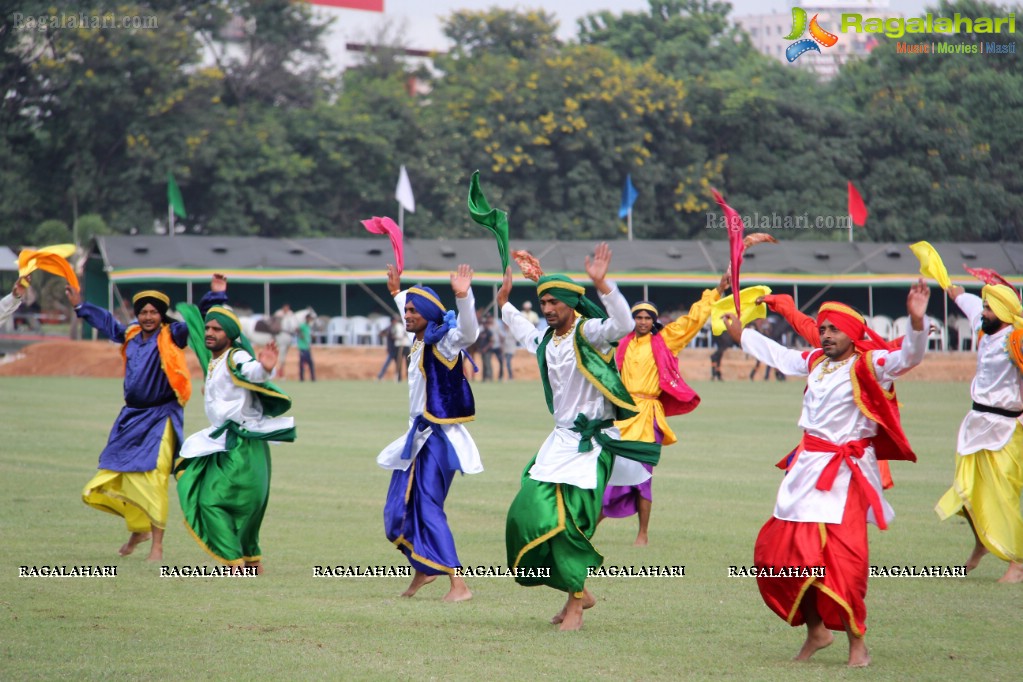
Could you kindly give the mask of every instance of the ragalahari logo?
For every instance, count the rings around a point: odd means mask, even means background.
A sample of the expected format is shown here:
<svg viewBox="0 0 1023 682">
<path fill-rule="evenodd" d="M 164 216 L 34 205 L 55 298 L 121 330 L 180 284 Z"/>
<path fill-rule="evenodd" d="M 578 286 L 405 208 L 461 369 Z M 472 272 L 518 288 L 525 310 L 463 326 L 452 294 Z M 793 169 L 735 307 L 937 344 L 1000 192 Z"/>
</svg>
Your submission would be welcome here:
<svg viewBox="0 0 1023 682">
<path fill-rule="evenodd" d="M 817 14 L 810 20 L 808 29 L 811 37 L 798 40 L 807 30 L 807 14 L 805 10 L 799 7 L 792 7 L 793 22 L 792 29 L 789 35 L 785 36 L 785 40 L 797 40 L 787 47 L 785 54 L 789 63 L 793 62 L 800 56 L 806 52 L 811 51 L 821 52 L 818 43 L 826 47 L 833 47 L 838 41 L 838 37 L 820 27 Z"/>
</svg>

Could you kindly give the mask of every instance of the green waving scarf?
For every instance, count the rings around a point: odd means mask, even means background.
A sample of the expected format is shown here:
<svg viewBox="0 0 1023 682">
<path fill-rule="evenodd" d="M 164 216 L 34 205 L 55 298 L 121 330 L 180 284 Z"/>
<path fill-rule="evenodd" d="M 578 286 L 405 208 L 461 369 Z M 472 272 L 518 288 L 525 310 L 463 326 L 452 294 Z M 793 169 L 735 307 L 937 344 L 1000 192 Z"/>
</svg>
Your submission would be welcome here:
<svg viewBox="0 0 1023 682">
<path fill-rule="evenodd" d="M 509 225 L 507 212 L 491 208 L 480 186 L 478 169 L 472 174 L 470 184 L 468 199 L 468 207 L 471 218 L 477 223 L 492 232 L 496 236 L 498 249 L 501 260 L 501 273 L 505 272 L 509 265 Z"/>
</svg>

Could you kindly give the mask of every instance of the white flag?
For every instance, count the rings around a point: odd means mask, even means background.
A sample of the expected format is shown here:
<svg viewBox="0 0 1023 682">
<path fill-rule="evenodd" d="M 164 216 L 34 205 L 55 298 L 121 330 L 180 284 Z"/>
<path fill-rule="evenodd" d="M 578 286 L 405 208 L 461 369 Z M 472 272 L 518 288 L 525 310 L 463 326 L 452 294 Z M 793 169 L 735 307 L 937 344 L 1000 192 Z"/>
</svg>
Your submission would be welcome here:
<svg viewBox="0 0 1023 682">
<path fill-rule="evenodd" d="M 415 202 L 411 185 L 405 166 L 403 164 L 400 168 L 400 173 L 395 193 L 395 198 L 405 210 L 415 213 Z"/>
</svg>

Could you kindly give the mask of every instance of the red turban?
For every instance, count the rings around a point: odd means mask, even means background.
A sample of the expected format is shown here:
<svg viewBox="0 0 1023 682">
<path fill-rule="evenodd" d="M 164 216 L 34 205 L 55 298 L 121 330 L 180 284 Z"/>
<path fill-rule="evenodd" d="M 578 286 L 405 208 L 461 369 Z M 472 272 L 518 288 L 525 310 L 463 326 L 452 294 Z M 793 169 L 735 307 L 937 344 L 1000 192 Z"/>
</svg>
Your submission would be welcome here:
<svg viewBox="0 0 1023 682">
<path fill-rule="evenodd" d="M 862 315 L 850 306 L 836 302 L 825 302 L 820 307 L 817 318 L 818 327 L 828 321 L 852 339 L 853 344 L 858 351 L 863 352 L 874 350 L 895 350 L 896 346 L 889 343 L 867 326 Z"/>
</svg>

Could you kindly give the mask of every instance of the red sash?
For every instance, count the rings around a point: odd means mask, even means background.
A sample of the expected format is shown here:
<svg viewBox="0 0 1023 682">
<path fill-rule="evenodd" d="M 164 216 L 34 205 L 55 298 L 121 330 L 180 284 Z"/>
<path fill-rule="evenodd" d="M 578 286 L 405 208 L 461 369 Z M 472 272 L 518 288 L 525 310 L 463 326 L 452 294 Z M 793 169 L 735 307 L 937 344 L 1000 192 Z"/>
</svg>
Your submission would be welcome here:
<svg viewBox="0 0 1023 682">
<path fill-rule="evenodd" d="M 843 461 L 847 464 L 852 474 L 852 480 L 859 484 L 867 500 L 869 509 L 873 509 L 878 526 L 882 531 L 887 528 L 880 496 L 861 470 L 858 461 L 863 455 L 867 446 L 871 444 L 871 439 L 863 439 L 847 442 L 841 445 L 804 433 L 801 450 L 817 452 L 830 452 L 834 454 L 817 480 L 816 489 L 823 491 L 830 491 Z"/>
</svg>

